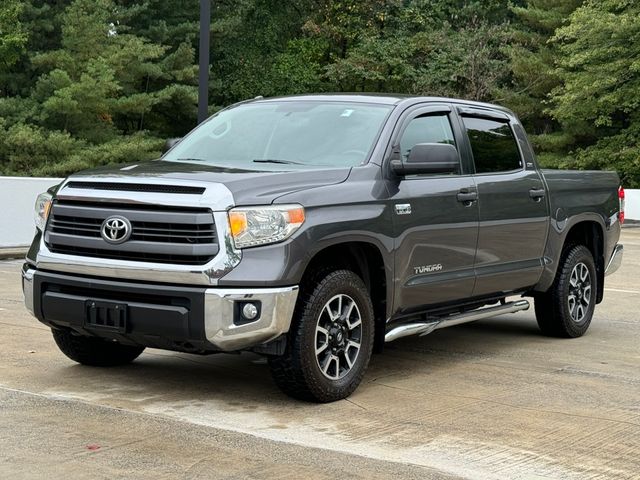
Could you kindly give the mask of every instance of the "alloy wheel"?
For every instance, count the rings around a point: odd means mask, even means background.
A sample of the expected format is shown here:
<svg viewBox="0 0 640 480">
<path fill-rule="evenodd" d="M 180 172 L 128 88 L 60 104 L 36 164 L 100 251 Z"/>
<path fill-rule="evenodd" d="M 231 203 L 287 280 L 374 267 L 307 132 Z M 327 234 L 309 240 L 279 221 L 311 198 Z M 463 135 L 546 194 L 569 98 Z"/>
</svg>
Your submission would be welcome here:
<svg viewBox="0 0 640 480">
<path fill-rule="evenodd" d="M 586 317 L 591 302 L 592 290 L 591 275 L 587 266 L 582 262 L 575 265 L 572 271 L 569 282 L 568 306 L 570 315 L 574 322 L 579 323 Z"/>
<path fill-rule="evenodd" d="M 332 380 L 339 380 L 350 372 L 358 357 L 360 351 L 362 338 L 362 318 L 356 302 L 349 296 L 344 294 L 338 294 L 331 298 L 323 307 L 317 321 L 315 336 L 315 352 L 317 364 L 324 376 Z"/>
</svg>

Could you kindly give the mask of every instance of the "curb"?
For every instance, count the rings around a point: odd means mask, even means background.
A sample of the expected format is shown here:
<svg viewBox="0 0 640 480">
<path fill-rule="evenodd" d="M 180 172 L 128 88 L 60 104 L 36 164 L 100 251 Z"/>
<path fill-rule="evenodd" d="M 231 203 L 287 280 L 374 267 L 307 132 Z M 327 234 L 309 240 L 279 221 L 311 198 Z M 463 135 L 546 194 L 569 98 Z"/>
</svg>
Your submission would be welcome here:
<svg viewBox="0 0 640 480">
<path fill-rule="evenodd" d="M 23 259 L 26 255 L 29 247 L 13 247 L 11 248 L 0 248 L 0 260 L 17 259 Z"/>
</svg>

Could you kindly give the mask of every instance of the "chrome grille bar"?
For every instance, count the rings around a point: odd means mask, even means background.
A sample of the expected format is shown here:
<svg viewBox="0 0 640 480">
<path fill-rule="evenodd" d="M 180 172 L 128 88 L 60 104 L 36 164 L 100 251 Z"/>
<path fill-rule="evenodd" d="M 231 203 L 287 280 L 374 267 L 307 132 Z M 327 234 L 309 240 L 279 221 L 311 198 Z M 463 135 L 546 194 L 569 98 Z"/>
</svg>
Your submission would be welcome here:
<svg viewBox="0 0 640 480">
<path fill-rule="evenodd" d="M 100 203 L 58 200 L 54 203 L 44 239 L 51 252 L 64 254 L 161 263 L 175 263 L 189 265 L 202 265 L 212 260 L 219 251 L 213 214 L 209 209 L 179 207 L 175 208 L 150 205 L 104 204 Z M 130 239 L 123 243 L 115 245 L 104 240 L 101 235 L 102 223 L 113 215 L 125 217 L 130 221 L 132 230 Z"/>
</svg>

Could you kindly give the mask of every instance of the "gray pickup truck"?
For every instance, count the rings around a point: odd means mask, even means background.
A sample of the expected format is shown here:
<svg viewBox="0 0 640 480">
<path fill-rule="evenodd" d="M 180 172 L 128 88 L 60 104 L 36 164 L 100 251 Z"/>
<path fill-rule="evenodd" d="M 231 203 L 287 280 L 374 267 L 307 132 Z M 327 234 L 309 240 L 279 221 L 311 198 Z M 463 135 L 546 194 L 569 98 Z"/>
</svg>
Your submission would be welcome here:
<svg viewBox="0 0 640 480">
<path fill-rule="evenodd" d="M 513 113 L 499 106 L 454 99 L 381 95 L 312 95 L 248 101 L 222 110 L 170 147 L 160 160 L 77 173 L 38 197 L 36 208 L 37 231 L 22 272 L 26 306 L 38 320 L 51 327 L 57 346 L 71 359 L 86 365 L 111 366 L 131 362 L 149 347 L 199 354 L 251 351 L 267 357 L 275 382 L 285 393 L 303 400 L 326 402 L 348 397 L 360 384 L 372 354 L 386 343 L 408 335 L 424 335 L 443 327 L 528 309 L 533 297 L 537 321 L 543 334 L 578 338 L 588 330 L 596 304 L 602 302 L 605 276 L 619 268 L 623 249 L 618 242 L 624 216 L 623 195 L 616 172 L 540 170 L 521 124 Z"/>
</svg>

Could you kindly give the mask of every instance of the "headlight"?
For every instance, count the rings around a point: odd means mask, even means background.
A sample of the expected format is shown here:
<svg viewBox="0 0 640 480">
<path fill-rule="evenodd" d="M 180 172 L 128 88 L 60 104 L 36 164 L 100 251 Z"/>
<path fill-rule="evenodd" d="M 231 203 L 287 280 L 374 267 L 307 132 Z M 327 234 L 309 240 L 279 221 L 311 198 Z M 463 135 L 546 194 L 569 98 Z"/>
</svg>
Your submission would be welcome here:
<svg viewBox="0 0 640 480">
<path fill-rule="evenodd" d="M 304 207 L 298 205 L 273 205 L 275 206 L 245 207 L 231 209 L 228 214 L 230 227 L 236 248 L 243 248 L 268 244 L 284 240 L 292 235 L 304 223 L 305 217 Z"/>
<path fill-rule="evenodd" d="M 44 230 L 50 210 L 52 201 L 52 196 L 48 193 L 41 193 L 37 198 L 35 205 L 35 221 L 36 227 L 42 231 Z"/>
</svg>

